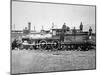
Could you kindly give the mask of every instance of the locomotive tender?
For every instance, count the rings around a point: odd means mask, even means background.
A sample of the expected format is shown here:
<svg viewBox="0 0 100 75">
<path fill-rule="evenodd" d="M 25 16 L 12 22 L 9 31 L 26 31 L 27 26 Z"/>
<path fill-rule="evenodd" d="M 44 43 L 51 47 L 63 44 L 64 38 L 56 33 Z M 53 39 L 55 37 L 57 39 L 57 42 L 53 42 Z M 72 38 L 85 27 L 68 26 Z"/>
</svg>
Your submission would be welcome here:
<svg viewBox="0 0 100 75">
<path fill-rule="evenodd" d="M 81 29 L 75 29 L 75 26 L 74 29 L 71 29 L 65 25 L 65 22 L 62 28 L 60 29 L 56 29 L 52 28 L 52 31 L 47 33 L 46 34 L 45 30 L 42 30 L 42 33 L 38 34 L 32 34 L 30 33 L 26 35 L 22 36 L 21 40 L 16 41 L 16 39 L 12 44 L 12 49 L 14 49 L 16 47 L 20 48 L 21 50 L 24 49 L 30 49 L 30 50 L 34 49 L 49 50 L 88 50 L 94 48 L 95 48 L 96 44 L 95 46 L 95 34 L 92 33 L 92 31 L 91 26 L 88 32 L 83 31 L 83 26 L 81 21 L 80 28 Z M 17 42 L 15 47 L 14 44 L 15 46 L 15 41 Z"/>
</svg>

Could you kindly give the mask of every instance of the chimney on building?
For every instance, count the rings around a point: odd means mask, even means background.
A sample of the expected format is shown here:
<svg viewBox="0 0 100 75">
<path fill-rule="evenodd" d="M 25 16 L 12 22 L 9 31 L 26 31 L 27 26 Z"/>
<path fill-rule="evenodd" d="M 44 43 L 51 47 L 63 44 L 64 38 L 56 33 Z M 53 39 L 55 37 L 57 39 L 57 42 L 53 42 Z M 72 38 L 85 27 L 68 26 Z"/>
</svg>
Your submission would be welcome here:
<svg viewBox="0 0 100 75">
<path fill-rule="evenodd" d="M 28 30 L 31 31 L 31 22 L 28 22 Z"/>
<path fill-rule="evenodd" d="M 35 25 L 34 28 L 34 33 L 36 30 L 35 29 Z"/>
<path fill-rule="evenodd" d="M 42 30 L 44 30 L 44 27 L 42 25 Z"/>
<path fill-rule="evenodd" d="M 52 30 L 54 27 L 54 23 L 52 21 Z"/>
<path fill-rule="evenodd" d="M 83 25 L 81 21 L 80 26 L 80 30 L 82 33 L 83 29 Z"/>
<path fill-rule="evenodd" d="M 15 29 L 15 23 L 14 25 L 14 31 Z"/>
</svg>

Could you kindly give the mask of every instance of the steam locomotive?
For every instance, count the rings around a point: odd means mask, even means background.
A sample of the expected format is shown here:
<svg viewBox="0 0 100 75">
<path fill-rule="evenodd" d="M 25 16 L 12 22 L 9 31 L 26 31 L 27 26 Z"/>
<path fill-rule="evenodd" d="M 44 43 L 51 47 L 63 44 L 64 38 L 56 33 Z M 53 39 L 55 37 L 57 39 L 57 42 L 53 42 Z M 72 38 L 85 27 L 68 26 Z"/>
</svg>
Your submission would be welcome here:
<svg viewBox="0 0 100 75">
<path fill-rule="evenodd" d="M 95 48 L 96 44 L 95 43 L 95 34 L 92 33 L 92 31 L 91 26 L 88 32 L 83 31 L 83 26 L 81 23 L 80 28 L 81 29 L 75 29 L 75 26 L 74 29 L 71 29 L 64 24 L 62 28 L 60 29 L 52 29 L 52 32 L 48 32 L 47 34 L 44 30 L 44 33 L 34 34 L 30 34 L 30 33 L 24 36 L 22 36 L 21 40 L 14 40 L 12 43 L 12 49 L 15 49 L 16 47 L 22 49 L 20 50 L 24 49 L 29 50 L 27 49 L 33 50 L 33 49 L 37 50 L 35 49 L 48 50 L 83 50 L 85 51 Z"/>
</svg>

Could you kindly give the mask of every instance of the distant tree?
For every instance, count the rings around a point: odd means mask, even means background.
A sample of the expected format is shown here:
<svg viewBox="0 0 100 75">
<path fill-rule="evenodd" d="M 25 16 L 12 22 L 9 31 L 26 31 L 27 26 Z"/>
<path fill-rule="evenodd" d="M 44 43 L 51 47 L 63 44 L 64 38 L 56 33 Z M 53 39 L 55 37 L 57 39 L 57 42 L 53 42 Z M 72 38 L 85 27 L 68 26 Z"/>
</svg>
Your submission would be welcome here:
<svg viewBox="0 0 100 75">
<path fill-rule="evenodd" d="M 70 29 L 67 25 L 66 27 L 66 23 L 64 23 L 62 27 L 62 28 L 65 32 L 70 30 Z"/>
<path fill-rule="evenodd" d="M 66 29 L 67 27 L 66 28 L 66 23 L 64 23 L 62 27 L 62 29 Z"/>
<path fill-rule="evenodd" d="M 70 27 L 65 28 L 68 30 L 66 31 L 70 31 Z"/>
</svg>

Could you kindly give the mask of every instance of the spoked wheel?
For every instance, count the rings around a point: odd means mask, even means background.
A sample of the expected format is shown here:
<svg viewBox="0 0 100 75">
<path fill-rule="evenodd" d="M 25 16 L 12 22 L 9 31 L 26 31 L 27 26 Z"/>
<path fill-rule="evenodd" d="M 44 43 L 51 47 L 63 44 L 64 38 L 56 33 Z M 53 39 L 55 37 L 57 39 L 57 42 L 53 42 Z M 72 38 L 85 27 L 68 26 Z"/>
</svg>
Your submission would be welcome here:
<svg viewBox="0 0 100 75">
<path fill-rule="evenodd" d="M 64 43 L 60 44 L 60 49 L 63 50 L 66 48 L 64 44 L 62 44 Z"/>
<path fill-rule="evenodd" d="M 85 47 L 82 45 L 81 44 L 78 48 L 78 51 L 84 51 Z"/>
<path fill-rule="evenodd" d="M 68 47 L 68 50 L 72 50 L 72 48 L 70 44 Z"/>
<path fill-rule="evenodd" d="M 47 42 L 44 40 L 42 40 L 38 43 L 40 43 L 40 49 L 44 49 L 44 51 L 47 47 Z"/>
<path fill-rule="evenodd" d="M 19 47 L 20 50 L 24 49 L 24 47 L 22 43 Z"/>
<path fill-rule="evenodd" d="M 75 46 L 73 45 L 71 45 L 71 50 L 75 50 Z"/>
<path fill-rule="evenodd" d="M 65 50 L 68 51 L 68 47 L 69 46 L 65 45 Z"/>
<path fill-rule="evenodd" d="M 79 51 L 81 51 L 81 46 L 78 46 L 77 49 Z"/>
<path fill-rule="evenodd" d="M 52 43 L 52 47 L 55 51 L 56 50 L 59 48 L 59 41 L 58 40 L 54 40 Z"/>
</svg>

